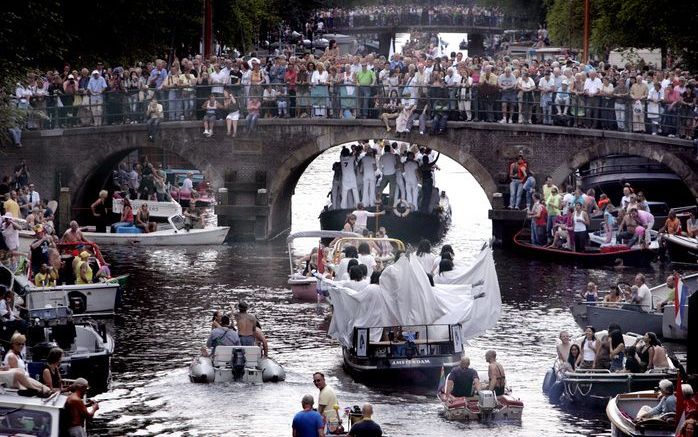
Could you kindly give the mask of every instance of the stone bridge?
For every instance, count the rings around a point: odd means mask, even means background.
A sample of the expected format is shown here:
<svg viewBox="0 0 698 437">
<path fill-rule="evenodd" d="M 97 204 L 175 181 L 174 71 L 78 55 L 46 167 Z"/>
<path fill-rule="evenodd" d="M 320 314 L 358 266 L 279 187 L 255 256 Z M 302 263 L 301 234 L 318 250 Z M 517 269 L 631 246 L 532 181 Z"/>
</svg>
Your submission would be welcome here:
<svg viewBox="0 0 698 437">
<path fill-rule="evenodd" d="M 522 150 L 537 175 L 551 175 L 556 184 L 561 184 L 578 168 L 593 159 L 613 154 L 638 155 L 662 163 L 680 177 L 698 198 L 698 163 L 694 158 L 692 145 L 688 141 L 638 134 L 548 126 L 450 122 L 447 134 L 440 136 L 421 135 L 415 132 L 404 138 L 395 138 L 393 133 L 387 134 L 379 120 L 270 119 L 260 121 L 257 131 L 251 135 L 242 133 L 236 138 L 226 137 L 222 126 L 217 126 L 214 138 L 202 137 L 201 121 L 163 122 L 160 135 L 154 144 L 146 141 L 146 127 L 142 125 L 111 126 L 27 132 L 21 149 L 6 148 L 0 152 L 0 174 L 9 174 L 20 158 L 27 159 L 32 178 L 41 192 L 56 198 L 62 186 L 70 189 L 70 197 L 63 193 L 62 201 L 70 199 L 75 217 L 77 209 L 88 207 L 110 176 L 117 163 L 133 151 L 175 156 L 204 172 L 214 186 L 227 188 L 217 212 L 233 229 L 234 236 L 261 239 L 269 238 L 289 228 L 291 220 L 291 196 L 300 177 L 312 160 L 333 146 L 362 139 L 386 138 L 426 145 L 456 160 L 475 177 L 496 209 L 498 205 L 496 193 L 505 192 L 506 164 Z M 318 195 L 324 195 L 330 187 L 320 187 Z"/>
</svg>

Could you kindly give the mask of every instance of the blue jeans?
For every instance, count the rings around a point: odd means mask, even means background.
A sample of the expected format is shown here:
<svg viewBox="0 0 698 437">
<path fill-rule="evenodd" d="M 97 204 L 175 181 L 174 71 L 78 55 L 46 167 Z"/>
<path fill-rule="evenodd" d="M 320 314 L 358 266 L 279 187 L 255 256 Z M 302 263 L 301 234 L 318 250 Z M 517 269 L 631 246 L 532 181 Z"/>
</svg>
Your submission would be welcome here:
<svg viewBox="0 0 698 437">
<path fill-rule="evenodd" d="M 366 118 L 367 118 L 369 113 L 369 104 L 371 96 L 371 86 L 359 86 L 360 102 L 360 116 Z"/>
<path fill-rule="evenodd" d="M 510 182 L 510 198 L 509 207 L 512 209 L 518 209 L 521 200 L 522 194 L 522 185 L 520 179 L 515 179 Z"/>
<path fill-rule="evenodd" d="M 546 240 L 552 238 L 552 230 L 554 221 L 557 216 L 558 215 L 548 215 L 547 219 L 546 234 Z"/>
</svg>

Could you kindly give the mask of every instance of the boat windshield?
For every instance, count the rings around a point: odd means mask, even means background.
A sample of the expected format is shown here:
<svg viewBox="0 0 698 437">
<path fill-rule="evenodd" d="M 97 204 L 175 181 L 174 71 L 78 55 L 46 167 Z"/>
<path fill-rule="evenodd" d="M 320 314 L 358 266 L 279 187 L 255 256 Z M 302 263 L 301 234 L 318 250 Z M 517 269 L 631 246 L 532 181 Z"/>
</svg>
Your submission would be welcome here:
<svg viewBox="0 0 698 437">
<path fill-rule="evenodd" d="M 173 228 L 179 231 L 180 230 L 184 229 L 185 225 L 185 218 L 181 215 L 174 215 L 169 218 L 170 223 L 172 224 Z"/>
<path fill-rule="evenodd" d="M 52 417 L 50 413 L 42 411 L 32 410 L 21 407 L 15 408 L 4 406 L 0 408 L 0 434 L 5 435 L 21 435 L 47 437 L 52 435 Z"/>
</svg>

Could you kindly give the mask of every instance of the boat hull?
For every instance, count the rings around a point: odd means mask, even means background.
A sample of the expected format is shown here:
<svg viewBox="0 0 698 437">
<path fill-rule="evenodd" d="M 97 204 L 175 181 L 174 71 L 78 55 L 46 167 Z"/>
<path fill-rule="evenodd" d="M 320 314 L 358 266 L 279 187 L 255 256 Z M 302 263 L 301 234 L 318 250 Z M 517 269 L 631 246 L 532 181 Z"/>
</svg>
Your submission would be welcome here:
<svg viewBox="0 0 698 437">
<path fill-rule="evenodd" d="M 587 326 L 593 326 L 597 329 L 606 329 L 610 324 L 615 323 L 620 325 L 623 333 L 630 332 L 642 334 L 646 332 L 653 332 L 658 335 L 662 335 L 662 326 L 663 314 L 659 313 L 647 313 L 619 308 L 613 308 L 584 303 L 578 303 L 571 306 L 571 311 L 575 320 L 579 327 L 583 329 Z"/>
<path fill-rule="evenodd" d="M 298 300 L 309 301 L 315 301 L 324 300 L 324 296 L 317 293 L 317 281 L 313 278 L 294 279 L 292 278 L 287 282 L 291 288 L 293 298 Z"/>
<path fill-rule="evenodd" d="M 367 223 L 367 229 L 373 233 L 379 227 L 385 227 L 389 237 L 411 242 L 417 242 L 423 239 L 427 239 L 433 242 L 436 242 L 442 239 L 448 227 L 448 221 L 445 216 L 438 214 L 426 214 L 418 212 L 412 212 L 401 218 L 389 211 L 384 215 L 375 218 L 369 217 Z M 352 213 L 353 209 L 340 209 L 336 210 L 324 210 L 319 217 L 322 230 L 341 230 L 345 223 L 347 215 Z"/>
<path fill-rule="evenodd" d="M 44 308 L 48 305 L 53 306 L 62 305 L 67 294 L 69 305 L 75 316 L 103 316 L 113 315 L 120 304 L 122 292 L 118 282 L 112 283 L 97 283 L 81 285 L 65 285 L 53 287 L 40 288 L 30 285 L 25 288 L 28 309 Z"/>
<path fill-rule="evenodd" d="M 657 393 L 653 391 L 642 391 L 644 392 L 630 393 L 616 396 L 609 400 L 606 409 L 606 414 L 611 424 L 611 435 L 614 437 L 623 437 L 627 436 L 632 437 L 638 436 L 649 437 L 674 437 L 676 430 L 676 424 L 653 419 L 644 421 L 638 423 L 635 419 L 638 410 L 644 405 L 654 406 L 658 403 Z"/>
<path fill-rule="evenodd" d="M 682 236 L 668 235 L 664 237 L 671 262 L 676 263 L 696 265 L 698 268 L 698 239 Z"/>
<path fill-rule="evenodd" d="M 567 402 L 580 403 L 596 407 L 606 406 L 610 399 L 620 394 L 643 390 L 651 390 L 658 386 L 660 379 L 676 380 L 676 371 L 667 369 L 666 371 L 651 373 L 621 373 L 589 372 L 568 372 L 560 381 L 563 388 L 562 399 Z"/>
<path fill-rule="evenodd" d="M 88 232 L 83 233 L 86 238 L 101 245 L 123 245 L 146 246 L 180 246 L 203 245 L 220 245 L 224 242 L 230 228 L 228 227 L 217 226 L 212 228 L 194 229 L 187 231 L 182 230 L 177 232 L 171 229 L 149 233 L 131 234 L 104 233 Z"/>
<path fill-rule="evenodd" d="M 614 266 L 618 264 L 637 266 L 648 265 L 656 256 L 654 251 L 647 249 L 635 248 L 611 252 L 596 251 L 592 252 L 576 252 L 568 250 L 549 248 L 534 245 L 530 243 L 530 236 L 528 232 L 520 231 L 513 237 L 514 247 L 519 253 L 524 255 L 534 257 L 538 259 L 560 263 L 575 264 L 586 266 Z"/>
<path fill-rule="evenodd" d="M 343 347 L 344 368 L 355 380 L 364 382 L 409 385 L 437 386 L 440 377 L 442 366 L 446 374 L 459 364 L 462 353 L 436 356 L 417 356 L 411 359 L 405 358 L 379 358 L 375 357 L 367 358 L 358 358 L 345 347 Z"/>
<path fill-rule="evenodd" d="M 488 422 L 511 421 L 521 421 L 524 404 L 520 400 L 509 395 L 496 396 L 497 404 L 493 409 L 485 409 L 481 408 L 477 397 L 467 398 L 456 398 L 450 402 L 445 400 L 445 396 L 441 393 L 439 397 L 442 402 L 442 409 L 440 413 L 445 419 L 455 421 L 477 421 Z"/>
</svg>

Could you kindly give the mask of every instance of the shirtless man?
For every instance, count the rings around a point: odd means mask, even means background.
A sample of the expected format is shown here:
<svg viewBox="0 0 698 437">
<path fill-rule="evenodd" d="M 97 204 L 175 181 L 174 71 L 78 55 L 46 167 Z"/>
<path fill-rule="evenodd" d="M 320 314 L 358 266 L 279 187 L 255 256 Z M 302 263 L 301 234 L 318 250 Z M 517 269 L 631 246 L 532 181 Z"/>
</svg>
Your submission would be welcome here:
<svg viewBox="0 0 698 437">
<path fill-rule="evenodd" d="M 246 346 L 255 346 L 258 342 L 262 343 L 264 353 L 264 357 L 268 355 L 268 345 L 265 337 L 259 326 L 259 322 L 255 315 L 247 313 L 248 304 L 242 300 L 238 305 L 239 312 L 234 315 L 237 326 L 240 339 L 241 345 Z"/>
<path fill-rule="evenodd" d="M 559 333 L 559 338 L 561 342 L 557 344 L 556 349 L 557 347 L 558 360 L 563 363 L 567 362 L 569 355 L 571 344 L 570 339 L 571 339 L 570 335 L 567 331 L 563 331 Z"/>
<path fill-rule="evenodd" d="M 74 220 L 70 222 L 69 228 L 64 234 L 62 238 L 62 242 L 66 243 L 89 242 L 84 236 L 81 231 L 77 222 Z"/>
</svg>

